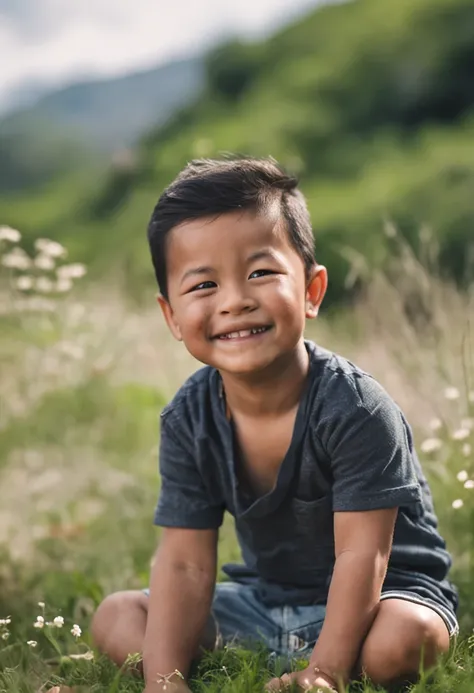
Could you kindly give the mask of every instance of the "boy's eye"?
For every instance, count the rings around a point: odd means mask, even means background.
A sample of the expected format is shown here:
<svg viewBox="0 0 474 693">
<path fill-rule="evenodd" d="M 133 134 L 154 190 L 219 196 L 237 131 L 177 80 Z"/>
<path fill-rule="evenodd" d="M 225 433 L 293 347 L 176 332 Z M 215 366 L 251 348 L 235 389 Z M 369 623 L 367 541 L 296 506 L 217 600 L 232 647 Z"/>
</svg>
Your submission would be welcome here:
<svg viewBox="0 0 474 693">
<path fill-rule="evenodd" d="M 267 269 L 259 269 L 254 271 L 250 274 L 249 279 L 253 278 L 257 278 L 263 276 L 274 274 L 276 273 L 275 271 Z"/>
<path fill-rule="evenodd" d="M 190 289 L 190 292 L 208 289 L 214 288 L 216 286 L 215 282 L 211 281 L 205 281 L 195 286 Z"/>
</svg>

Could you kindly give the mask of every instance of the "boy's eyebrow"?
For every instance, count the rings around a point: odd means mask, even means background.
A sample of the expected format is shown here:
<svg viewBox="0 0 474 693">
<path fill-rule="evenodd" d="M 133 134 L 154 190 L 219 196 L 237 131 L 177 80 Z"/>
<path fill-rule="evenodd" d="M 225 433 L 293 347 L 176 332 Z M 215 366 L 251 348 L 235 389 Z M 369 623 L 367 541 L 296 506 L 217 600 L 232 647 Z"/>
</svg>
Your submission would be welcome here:
<svg viewBox="0 0 474 693">
<path fill-rule="evenodd" d="M 271 258 L 272 259 L 276 259 L 276 255 L 271 248 L 265 248 L 255 252 L 248 256 L 248 262 L 252 262 L 258 260 Z"/>
<path fill-rule="evenodd" d="M 181 283 L 183 283 L 188 277 L 198 275 L 207 274 L 212 272 L 213 271 L 211 267 L 205 266 L 200 266 L 202 267 L 192 268 L 185 272 L 181 279 Z"/>
</svg>

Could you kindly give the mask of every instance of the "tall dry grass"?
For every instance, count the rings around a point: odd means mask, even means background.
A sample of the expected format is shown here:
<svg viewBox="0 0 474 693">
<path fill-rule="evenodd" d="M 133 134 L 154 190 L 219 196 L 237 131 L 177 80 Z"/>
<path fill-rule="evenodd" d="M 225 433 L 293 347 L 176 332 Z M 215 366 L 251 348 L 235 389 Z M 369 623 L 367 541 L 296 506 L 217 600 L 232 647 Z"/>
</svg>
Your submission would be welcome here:
<svg viewBox="0 0 474 693">
<path fill-rule="evenodd" d="M 52 289 L 66 260 L 56 258 L 52 269 L 40 269 L 30 257 L 20 269 L 2 264 L 1 259 L 13 249 L 0 241 L 0 527 L 0 616 L 12 614 L 12 632 L 27 641 L 38 599 L 46 602 L 85 628 L 95 605 L 107 591 L 147 585 L 150 558 L 158 538 L 151 522 L 158 489 L 157 454 L 160 409 L 198 365 L 170 335 L 161 318 L 153 293 L 138 307 L 111 285 L 73 284 L 60 293 Z M 454 577 L 461 591 L 461 621 L 465 629 L 474 626 L 474 354 L 473 345 L 474 287 L 462 291 L 442 278 L 436 260 L 436 249 L 427 240 L 420 259 L 392 232 L 393 263 L 386 273 L 373 273 L 363 293 L 353 305 L 326 313 L 308 326 L 307 335 L 325 347 L 337 351 L 373 374 L 403 408 L 415 431 L 423 463 L 431 483 L 442 530 L 455 557 Z M 220 537 L 220 563 L 239 556 L 229 517 Z M 18 279 L 33 276 L 32 283 Z M 43 276 L 51 283 L 38 282 Z"/>
</svg>

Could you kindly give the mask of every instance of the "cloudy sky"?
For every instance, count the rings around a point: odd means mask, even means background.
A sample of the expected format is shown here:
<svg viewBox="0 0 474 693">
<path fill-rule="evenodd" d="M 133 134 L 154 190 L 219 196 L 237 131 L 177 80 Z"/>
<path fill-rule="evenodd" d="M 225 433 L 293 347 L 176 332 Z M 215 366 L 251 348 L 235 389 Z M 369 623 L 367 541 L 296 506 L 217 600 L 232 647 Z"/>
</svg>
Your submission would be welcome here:
<svg viewBox="0 0 474 693">
<path fill-rule="evenodd" d="M 318 0 L 200 0 L 0 0 L 0 43 L 2 55 L 0 74 L 0 108 L 5 107 L 14 90 L 28 81 L 56 86 L 81 77 L 119 74 L 135 68 L 146 67 L 180 55 L 192 54 L 228 34 L 261 35 L 269 32 L 288 18 L 318 4 Z"/>
</svg>

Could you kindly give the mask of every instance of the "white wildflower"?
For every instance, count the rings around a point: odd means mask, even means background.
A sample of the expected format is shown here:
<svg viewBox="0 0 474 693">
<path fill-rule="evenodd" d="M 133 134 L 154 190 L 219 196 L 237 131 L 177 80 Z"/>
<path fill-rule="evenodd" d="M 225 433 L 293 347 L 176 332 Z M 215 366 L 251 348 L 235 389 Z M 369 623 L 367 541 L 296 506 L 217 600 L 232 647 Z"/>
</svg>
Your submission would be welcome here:
<svg viewBox="0 0 474 693">
<path fill-rule="evenodd" d="M 37 255 L 34 261 L 35 266 L 39 269 L 47 271 L 55 269 L 55 263 L 53 258 L 45 253 L 40 253 L 42 254 Z"/>
<path fill-rule="evenodd" d="M 474 480 L 470 479 L 468 479 L 464 484 L 464 488 L 469 490 L 474 489 Z"/>
<path fill-rule="evenodd" d="M 472 449 L 471 445 L 469 443 L 465 443 L 462 447 L 462 453 L 465 457 L 469 457 L 471 455 Z"/>
<path fill-rule="evenodd" d="M 35 648 L 37 645 L 37 641 L 32 640 L 28 640 L 26 644 L 30 647 L 33 648 Z"/>
<path fill-rule="evenodd" d="M 63 341 L 58 343 L 57 347 L 59 352 L 66 356 L 71 358 L 75 360 L 81 360 L 84 356 L 84 349 L 79 345 L 72 342 Z"/>
<path fill-rule="evenodd" d="M 44 627 L 45 623 L 44 617 L 42 616 L 38 616 L 35 623 L 34 622 L 34 627 L 38 629 L 42 629 Z"/>
<path fill-rule="evenodd" d="M 444 395 L 447 400 L 455 400 L 459 398 L 460 397 L 460 393 L 458 389 L 456 387 L 450 386 L 451 387 L 447 387 L 444 391 Z"/>
<path fill-rule="evenodd" d="M 7 640 L 10 636 L 10 633 L 7 631 L 6 631 L 1 635 L 3 636 L 1 636 L 3 640 Z"/>
<path fill-rule="evenodd" d="M 66 249 L 59 243 L 51 240 L 43 238 L 40 238 L 35 241 L 35 249 L 41 253 L 55 258 L 64 257 L 67 253 Z"/>
<path fill-rule="evenodd" d="M 88 650 L 87 652 L 78 654 L 72 654 L 68 655 L 69 658 L 75 660 L 81 660 L 92 661 L 94 658 L 94 654 L 92 651 Z"/>
<path fill-rule="evenodd" d="M 62 616 L 58 616 L 53 619 L 53 625 L 57 628 L 62 628 L 64 625 L 64 619 Z"/>
<path fill-rule="evenodd" d="M 125 665 L 134 665 L 142 663 L 143 659 L 142 654 L 139 652 L 129 653 L 125 661 Z M 183 678 L 181 673 L 177 670 L 176 670 L 171 674 L 167 676 L 172 676 L 175 674 L 182 678 Z"/>
<path fill-rule="evenodd" d="M 432 431 L 436 431 L 442 428 L 443 424 L 441 420 L 439 418 L 435 418 L 430 421 L 429 426 Z"/>
<path fill-rule="evenodd" d="M 437 438 L 428 438 L 422 442 L 420 448 L 423 453 L 428 454 L 432 453 L 439 450 L 442 446 L 442 440 Z"/>
<path fill-rule="evenodd" d="M 51 313 L 55 311 L 57 307 L 54 301 L 52 301 L 40 296 L 35 295 L 28 298 L 29 299 L 24 299 L 20 302 L 18 302 L 17 310 L 20 312 Z"/>
<path fill-rule="evenodd" d="M 463 482 L 465 482 L 468 478 L 469 476 L 466 470 L 461 470 L 457 475 L 457 477 L 458 481 Z"/>
<path fill-rule="evenodd" d="M 40 252 L 44 252 L 45 248 L 47 247 L 49 243 L 49 239 L 39 238 L 35 240 L 34 244 L 36 251 Z"/>
<path fill-rule="evenodd" d="M 17 288 L 22 291 L 27 291 L 33 288 L 33 281 L 32 277 L 25 275 L 18 278 L 16 284 Z"/>
<path fill-rule="evenodd" d="M 40 277 L 35 281 L 35 286 L 36 290 L 42 293 L 50 293 L 53 289 L 54 286 L 52 281 L 46 277 Z"/>
<path fill-rule="evenodd" d="M 76 624 L 74 624 L 72 629 L 71 630 L 72 635 L 77 638 L 78 638 L 81 636 L 82 632 L 80 626 Z"/>
<path fill-rule="evenodd" d="M 84 264 L 78 263 L 72 263 L 74 264 L 63 265 L 57 269 L 57 274 L 60 279 L 74 279 L 84 277 L 87 271 L 87 270 Z"/>
<path fill-rule="evenodd" d="M 11 617 L 8 617 L 4 619 L 0 619 L 0 626 L 5 626 L 11 624 Z"/>
<path fill-rule="evenodd" d="M 13 243 L 17 243 L 21 239 L 21 235 L 19 231 L 10 227 L 6 226 L 0 226 L 0 241 L 4 240 Z"/>
<path fill-rule="evenodd" d="M 459 441 L 464 440 L 469 437 L 470 433 L 469 429 L 463 428 L 461 428 L 453 432 L 452 436 L 453 440 L 455 440 Z"/>
<path fill-rule="evenodd" d="M 41 601 L 39 603 L 38 601 L 38 606 L 43 609 L 45 608 L 45 603 Z"/>
<path fill-rule="evenodd" d="M 452 504 L 453 509 L 460 509 L 464 504 L 462 499 L 457 499 L 453 501 Z"/>
<path fill-rule="evenodd" d="M 71 280 L 71 279 L 65 277 L 58 279 L 58 280 L 55 285 L 55 291 L 59 293 L 65 293 L 71 290 L 73 284 Z"/>
<path fill-rule="evenodd" d="M 35 296 L 30 299 L 26 305 L 26 310 L 34 312 L 42 312 L 46 313 L 50 312 L 54 312 L 56 308 L 55 302 L 39 296 Z"/>
<path fill-rule="evenodd" d="M 16 247 L 8 253 L 1 258 L 1 262 L 3 266 L 12 269 L 24 270 L 28 269 L 31 265 L 31 260 L 24 250 L 20 248 Z"/>
</svg>

